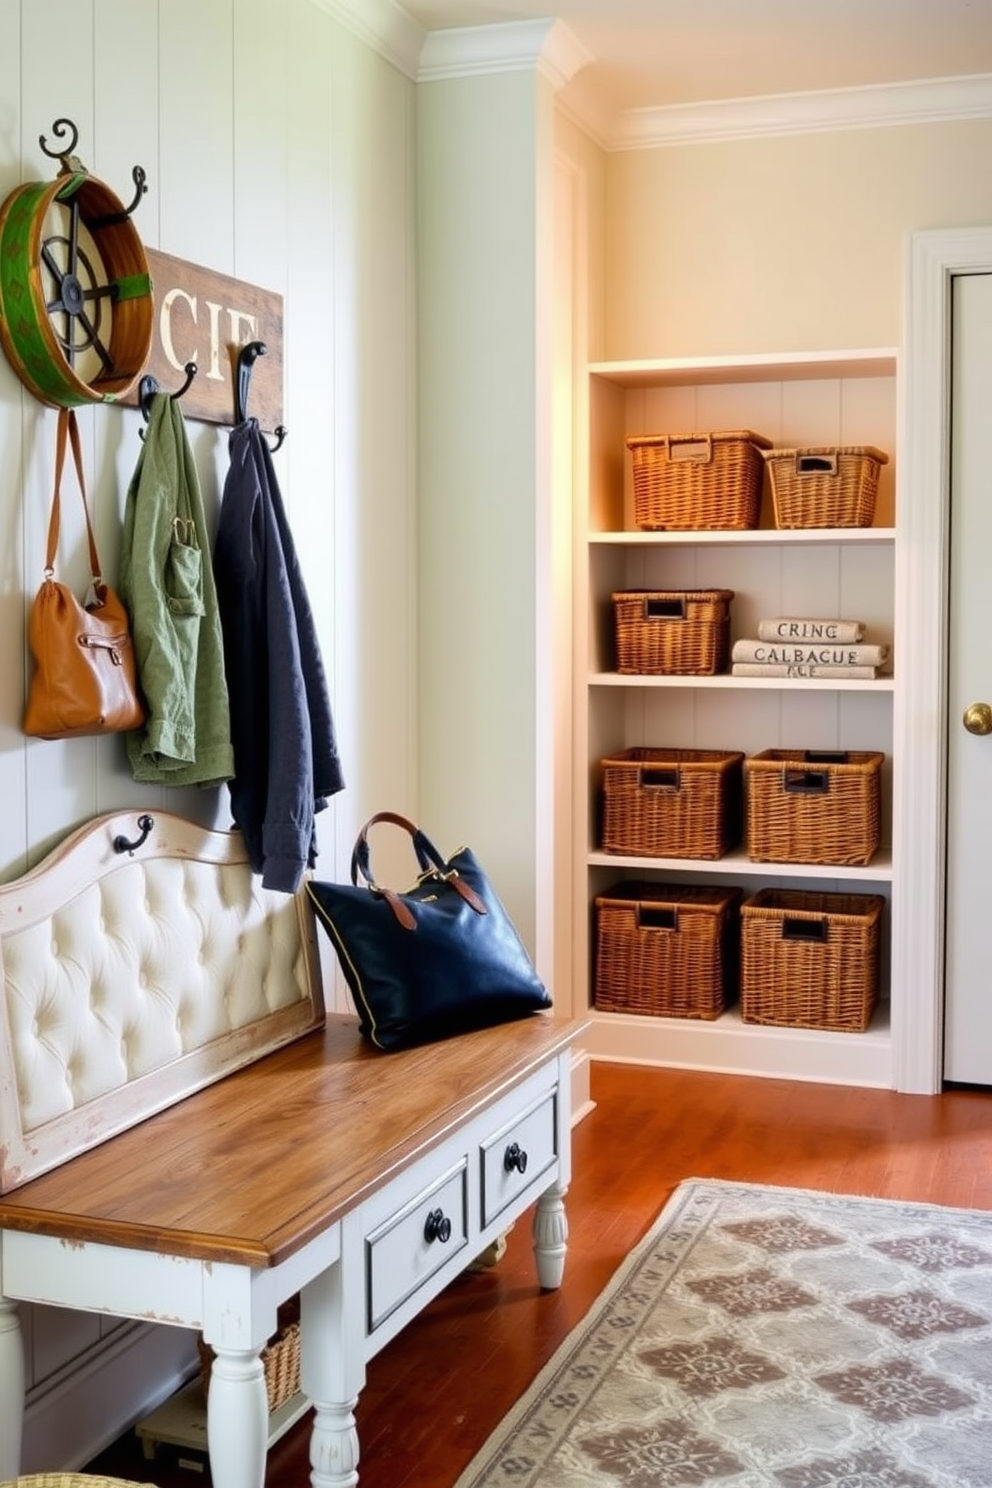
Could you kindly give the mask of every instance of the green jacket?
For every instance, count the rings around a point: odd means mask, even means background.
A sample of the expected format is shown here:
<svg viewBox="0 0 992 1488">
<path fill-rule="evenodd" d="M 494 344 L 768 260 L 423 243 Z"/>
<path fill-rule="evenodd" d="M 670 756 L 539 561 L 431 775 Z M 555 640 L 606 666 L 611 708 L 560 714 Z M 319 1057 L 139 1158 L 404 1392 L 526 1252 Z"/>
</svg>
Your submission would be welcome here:
<svg viewBox="0 0 992 1488">
<path fill-rule="evenodd" d="M 126 498 L 119 578 L 120 595 L 129 610 L 140 684 L 148 708 L 145 726 L 125 736 L 133 777 L 138 781 L 180 786 L 220 784 L 232 778 L 234 767 L 222 634 L 200 488 L 179 403 L 166 394 L 155 394 L 143 444 Z"/>
</svg>

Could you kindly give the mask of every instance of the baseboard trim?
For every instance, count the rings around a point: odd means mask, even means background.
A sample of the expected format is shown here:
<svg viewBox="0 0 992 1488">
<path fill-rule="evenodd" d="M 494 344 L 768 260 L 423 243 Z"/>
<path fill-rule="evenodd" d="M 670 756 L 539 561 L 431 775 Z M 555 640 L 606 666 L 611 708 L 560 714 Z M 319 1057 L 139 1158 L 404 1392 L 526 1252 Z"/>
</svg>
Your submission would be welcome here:
<svg viewBox="0 0 992 1488">
<path fill-rule="evenodd" d="M 133 1322 L 122 1325 L 58 1372 L 30 1389 L 26 1398 L 21 1473 L 48 1471 L 77 1471 L 149 1412 L 155 1409 L 188 1379 L 198 1366 L 195 1332 L 187 1329 Z"/>
</svg>

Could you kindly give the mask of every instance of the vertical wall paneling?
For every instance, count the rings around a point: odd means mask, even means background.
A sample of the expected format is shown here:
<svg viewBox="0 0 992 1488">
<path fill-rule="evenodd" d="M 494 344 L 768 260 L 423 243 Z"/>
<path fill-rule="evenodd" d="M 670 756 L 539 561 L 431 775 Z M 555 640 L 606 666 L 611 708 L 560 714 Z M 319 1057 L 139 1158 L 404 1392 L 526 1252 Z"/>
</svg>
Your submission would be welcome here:
<svg viewBox="0 0 992 1488">
<path fill-rule="evenodd" d="M 320 824 L 322 850 L 332 846 L 343 869 L 358 827 L 370 813 L 386 807 L 417 816 L 416 657 L 415 396 L 414 282 L 413 87 L 393 66 L 365 49 L 352 34 L 335 27 L 331 75 L 333 324 L 323 354 L 333 356 L 333 423 L 330 431 L 321 406 L 312 408 L 313 433 L 320 442 L 320 482 L 334 481 L 332 547 L 314 526 L 325 606 L 333 600 L 336 617 L 330 652 L 338 729 L 347 786 Z M 412 866 L 408 844 L 394 834 L 382 833 L 375 849 L 376 870 L 386 882 L 409 883 Z M 322 270 L 316 265 L 309 295 L 318 297 Z M 311 503 L 306 518 L 314 525 L 323 506 Z"/>
<path fill-rule="evenodd" d="M 24 594 L 26 579 L 25 540 L 22 490 L 25 460 L 21 385 L 4 357 L 0 356 L 0 494 L 0 635 L 5 643 L 0 648 L 0 797 L 6 805 L 0 815 L 0 878 L 14 877 L 27 866 L 25 773 L 26 761 L 20 718 L 23 704 L 26 655 L 23 643 Z M 20 86 L 20 0 L 0 0 L 0 34 L 4 38 L 0 53 L 0 200 L 4 200 L 22 181 Z"/>
<path fill-rule="evenodd" d="M 158 44 L 159 0 L 94 0 L 93 65 L 95 110 L 92 151 L 82 157 L 93 173 L 108 184 L 126 206 L 130 204 L 135 190 L 132 172 L 139 165 L 146 173 L 146 191 L 132 217 L 133 225 L 145 246 L 158 246 L 161 185 L 159 170 Z M 115 585 L 119 570 L 120 537 L 126 494 L 139 452 L 140 414 L 134 409 L 102 407 L 92 413 L 92 495 L 101 558 L 108 581 Z M 96 742 L 95 811 L 159 806 L 168 795 L 159 787 L 134 783 L 122 739 L 112 736 Z"/>
<path fill-rule="evenodd" d="M 78 154 L 88 168 L 94 169 L 95 131 L 93 56 L 93 0 L 56 0 L 44 6 L 23 5 L 21 15 L 22 69 L 21 120 L 22 180 L 51 180 L 59 165 L 42 153 L 37 139 L 41 133 L 52 142 L 52 124 L 58 117 L 72 118 L 79 131 Z M 30 741 L 26 746 L 27 831 L 33 857 L 54 844 L 66 828 L 93 813 L 97 800 L 98 745 L 92 738 L 68 741 Z M 55 413 L 39 404 L 25 390 L 22 395 L 25 466 L 23 488 L 26 563 L 25 586 L 29 598 L 35 592 L 42 576 L 54 461 Z M 58 575 L 82 594 L 89 579 L 82 512 L 72 475 L 67 476 L 60 541 Z M 94 415 L 85 407 L 79 417 L 87 480 L 92 486 L 94 466 Z M 73 45 L 53 46 L 53 37 L 72 37 Z"/>
<path fill-rule="evenodd" d="M 320 820 L 321 869 L 330 877 L 345 874 L 355 825 L 374 809 L 390 805 L 417 815 L 416 531 L 415 88 L 409 77 L 312 0 L 0 0 L 0 200 L 22 181 L 51 179 L 59 168 L 37 146 L 59 116 L 75 120 L 82 161 L 129 203 L 134 164 L 145 167 L 149 187 L 134 220 L 146 245 L 283 293 L 286 443 L 275 461 L 315 613 L 343 748 L 347 788 Z M 55 412 L 34 401 L 0 356 L 0 634 L 0 877 L 14 878 L 93 812 L 127 806 L 165 807 L 223 827 L 230 821 L 228 791 L 139 787 L 132 781 L 122 739 L 26 742 L 21 732 L 26 658 L 23 629 L 28 604 L 41 579 L 54 457 Z M 108 1338 L 84 1315 L 24 1309 L 31 1384 L 22 1470 L 75 1467 L 169 1391 L 193 1361 L 193 1342 L 181 1329 L 112 1327 Z M 140 447 L 138 411 L 101 406 L 80 411 L 86 467 L 108 577 L 116 578 L 124 499 Z M 190 422 L 188 429 L 210 523 L 214 521 L 227 465 L 227 429 Z M 81 513 L 73 485 L 67 481 L 60 571 L 82 594 L 88 574 Z M 201 312 L 200 374 L 210 363 L 210 312 Z"/>
</svg>

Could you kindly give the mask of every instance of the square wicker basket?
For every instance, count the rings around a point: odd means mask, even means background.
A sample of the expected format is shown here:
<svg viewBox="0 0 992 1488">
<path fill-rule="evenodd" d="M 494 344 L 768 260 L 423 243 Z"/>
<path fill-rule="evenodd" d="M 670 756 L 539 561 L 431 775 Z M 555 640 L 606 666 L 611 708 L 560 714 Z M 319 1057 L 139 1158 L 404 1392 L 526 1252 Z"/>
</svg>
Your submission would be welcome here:
<svg viewBox="0 0 992 1488">
<path fill-rule="evenodd" d="M 301 1390 L 301 1330 L 298 1299 L 293 1298 L 279 1308 L 277 1333 L 268 1341 L 261 1355 L 270 1416 Z M 198 1341 L 202 1385 L 207 1392 L 214 1359 L 213 1351 L 200 1334 Z"/>
<path fill-rule="evenodd" d="M 605 851 L 655 857 L 717 859 L 739 843 L 742 827 L 742 767 L 744 756 L 741 752 L 635 747 L 602 759 L 603 797 L 602 847 Z"/>
<path fill-rule="evenodd" d="M 613 593 L 617 670 L 622 673 L 656 675 L 712 675 L 726 669 L 730 652 L 730 602 L 735 596 L 732 590 L 677 591 L 629 590 Z"/>
<path fill-rule="evenodd" d="M 836 447 L 823 446 L 803 449 L 775 449 L 762 453 L 769 470 L 776 527 L 781 529 L 871 527 L 874 517 L 880 467 L 888 461 L 888 455 L 874 447 Z"/>
<path fill-rule="evenodd" d="M 867 1029 L 878 1000 L 880 921 L 885 902 L 881 896 L 766 889 L 743 901 L 740 912 L 741 1010 L 743 1022 L 858 1033 Z"/>
<path fill-rule="evenodd" d="M 871 860 L 880 843 L 880 776 L 885 754 L 874 752 L 769 749 L 745 759 L 746 841 L 750 861 L 836 865 L 865 865 Z"/>
<path fill-rule="evenodd" d="M 758 526 L 764 470 L 762 453 L 772 442 L 748 430 L 710 433 L 685 433 L 629 437 L 625 442 L 631 454 L 635 526 L 648 530 L 679 530 L 748 529 Z"/>
<path fill-rule="evenodd" d="M 710 1020 L 716 1019 L 737 996 L 739 889 L 626 881 L 596 897 L 595 1007 L 599 1010 Z"/>
</svg>

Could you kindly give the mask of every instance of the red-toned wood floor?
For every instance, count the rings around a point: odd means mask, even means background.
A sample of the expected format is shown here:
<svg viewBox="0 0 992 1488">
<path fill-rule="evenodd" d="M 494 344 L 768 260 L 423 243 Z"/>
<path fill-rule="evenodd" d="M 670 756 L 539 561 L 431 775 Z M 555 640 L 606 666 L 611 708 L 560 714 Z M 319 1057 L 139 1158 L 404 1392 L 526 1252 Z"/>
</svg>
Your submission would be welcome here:
<svg viewBox="0 0 992 1488">
<path fill-rule="evenodd" d="M 574 1130 L 572 1183 L 567 1200 L 570 1231 L 565 1283 L 558 1293 L 540 1293 L 535 1284 L 527 1217 L 510 1232 L 507 1253 L 494 1269 L 461 1277 L 371 1362 L 358 1408 L 360 1488 L 448 1488 L 569 1330 L 579 1321 L 619 1263 L 653 1220 L 676 1185 L 687 1177 L 714 1177 L 992 1209 L 992 1092 L 957 1091 L 930 1098 L 873 1090 L 599 1064 L 591 1071 L 595 1109 Z M 130 1433 L 91 1464 L 91 1470 L 157 1483 L 162 1488 L 191 1488 L 209 1477 L 176 1467 L 166 1448 L 149 1464 Z M 308 1414 L 270 1451 L 265 1488 L 309 1488 Z"/>
</svg>

